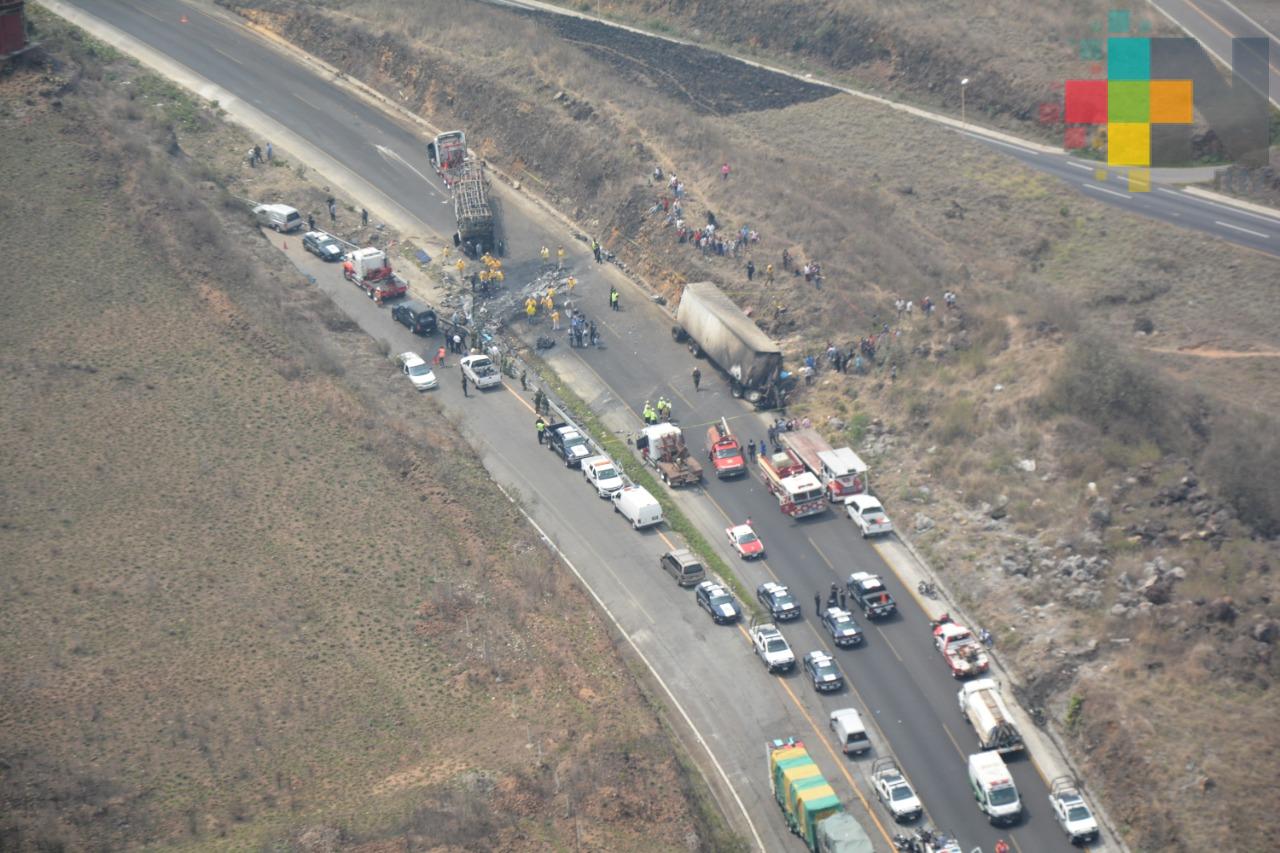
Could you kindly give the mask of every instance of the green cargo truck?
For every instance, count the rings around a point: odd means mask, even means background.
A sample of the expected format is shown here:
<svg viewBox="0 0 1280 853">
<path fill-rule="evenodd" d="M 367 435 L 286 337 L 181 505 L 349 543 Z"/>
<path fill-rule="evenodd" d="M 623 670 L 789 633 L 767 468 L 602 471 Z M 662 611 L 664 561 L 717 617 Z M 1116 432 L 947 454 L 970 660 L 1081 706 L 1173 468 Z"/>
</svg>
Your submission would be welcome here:
<svg viewBox="0 0 1280 853">
<path fill-rule="evenodd" d="M 875 853 L 870 840 L 857 821 L 845 811 L 835 791 L 825 779 L 801 742 L 789 738 L 770 741 L 767 746 L 771 788 L 792 832 L 799 836 L 813 853 Z"/>
</svg>

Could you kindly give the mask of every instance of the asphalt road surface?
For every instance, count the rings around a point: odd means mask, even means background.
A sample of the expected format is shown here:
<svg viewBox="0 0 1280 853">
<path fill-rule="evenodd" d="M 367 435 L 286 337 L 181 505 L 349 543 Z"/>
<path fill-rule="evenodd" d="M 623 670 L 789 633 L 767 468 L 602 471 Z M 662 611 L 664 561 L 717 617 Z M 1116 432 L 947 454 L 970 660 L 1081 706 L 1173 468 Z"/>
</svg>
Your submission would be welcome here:
<svg viewBox="0 0 1280 853">
<path fill-rule="evenodd" d="M 783 629 L 799 655 L 827 645 L 810 609 L 812 594 L 860 569 L 884 575 L 901 605 L 901 615 L 883 625 L 866 625 L 865 647 L 835 653 L 853 689 L 833 697 L 818 697 L 801 675 L 770 677 L 750 654 L 742 628 L 714 626 L 694 605 L 691 592 L 679 590 L 657 570 L 657 556 L 670 545 L 663 532 L 633 533 L 581 480 L 535 442 L 528 396 L 506 387 L 463 399 L 454 368 L 442 372 L 441 388 L 426 395 L 458 416 L 496 480 L 521 498 L 523 507 L 576 568 L 636 650 L 670 691 L 675 718 L 685 717 L 712 757 L 709 776 L 730 821 L 763 849 L 799 849 L 771 800 L 762 745 L 769 738 L 797 735 L 808 742 L 823 771 L 883 849 L 894 828 L 879 805 L 861 812 L 858 799 L 871 797 L 864 773 L 872 758 L 892 750 L 922 796 L 931 824 L 959 836 L 966 850 L 1007 837 L 1021 853 L 1071 849 L 1049 815 L 1045 784 L 1031 760 L 1015 760 L 1011 767 L 1028 812 L 1021 825 L 1002 833 L 988 826 L 971 801 L 964 761 L 976 742 L 955 706 L 957 686 L 931 647 L 925 613 L 896 579 L 877 549 L 898 549 L 893 542 L 872 548 L 856 536 L 851 523 L 833 512 L 803 523 L 786 518 L 756 477 L 683 492 L 679 499 L 712 541 L 722 543 L 725 524 L 752 518 L 769 551 L 768 561 L 738 568 L 748 586 L 775 577 L 790 585 L 805 606 L 805 620 Z M 201 6 L 150 0 L 82 1 L 75 4 L 231 93 L 298 134 L 441 235 L 452 232 L 451 212 L 429 175 L 421 133 L 392 119 L 221 14 L 205 14 Z M 608 284 L 620 280 L 614 271 L 591 263 L 589 254 L 552 222 L 526 214 L 526 205 L 507 203 L 508 286 L 523 283 L 536 272 L 539 245 L 570 247 L 582 305 L 602 325 L 604 349 L 581 351 L 556 346 L 550 361 L 613 426 L 637 429 L 635 413 L 645 399 L 667 396 L 697 449 L 705 425 L 727 414 L 743 438 L 764 436 L 764 421 L 730 396 L 722 380 L 704 365 L 703 391 L 694 394 L 689 376 L 695 361 L 669 337 L 670 318 L 623 282 L 623 312 L 605 309 Z M 330 268 L 302 254 L 295 238 L 290 253 L 370 335 L 390 341 L 393 351 L 435 349 L 410 335 Z M 874 726 L 872 755 L 852 762 L 838 755 L 824 729 L 828 710 L 850 705 L 862 708 Z M 389 364 L 389 393 L 414 393 Z"/>
<path fill-rule="evenodd" d="M 1232 56 L 1232 39 L 1238 37 L 1262 37 L 1268 39 L 1268 98 L 1276 107 L 1280 105 L 1280 38 L 1266 28 L 1264 23 L 1249 15 L 1229 0 L 1149 0 L 1154 7 L 1198 41 L 1226 67 L 1230 67 Z"/>
</svg>

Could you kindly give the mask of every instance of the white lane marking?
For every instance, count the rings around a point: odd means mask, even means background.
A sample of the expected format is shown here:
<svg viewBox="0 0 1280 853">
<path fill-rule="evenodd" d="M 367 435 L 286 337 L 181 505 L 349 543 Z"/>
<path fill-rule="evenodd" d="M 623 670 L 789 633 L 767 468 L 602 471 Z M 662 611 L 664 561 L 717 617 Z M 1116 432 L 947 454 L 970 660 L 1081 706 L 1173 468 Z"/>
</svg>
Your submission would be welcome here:
<svg viewBox="0 0 1280 853">
<path fill-rule="evenodd" d="M 493 481 L 512 504 L 526 519 L 566 565 L 592 597 L 650 671 L 697 740 L 702 745 L 720 777 L 731 792 L 756 843 L 757 848 L 764 853 L 768 852 L 736 788 L 713 752 L 710 745 L 698 729 L 675 695 L 637 644 L 631 634 L 627 632 L 603 600 L 590 585 L 570 560 L 540 526 L 508 492 L 497 480 Z"/>
<path fill-rule="evenodd" d="M 1067 165 L 1080 169 L 1093 172 L 1096 168 L 1100 168 L 1102 167 L 1097 167 L 1086 164 L 1074 162 L 1075 161 L 1067 161 Z"/>
<path fill-rule="evenodd" d="M 1080 185 L 1085 188 L 1108 194 L 1120 198 L 1128 200 L 1130 196 L 1124 193 L 1118 192 L 1090 183 L 1083 183 Z"/>
<path fill-rule="evenodd" d="M 398 164 L 411 171 L 423 180 L 432 191 L 444 196 L 444 192 L 435 183 L 432 179 L 410 164 L 399 154 L 386 146 L 376 143 L 375 148 L 383 159 Z"/>
<path fill-rule="evenodd" d="M 1208 205 L 1227 211 L 1235 215 L 1242 215 L 1254 218 L 1275 226 L 1278 222 L 1277 217 L 1254 213 L 1244 209 L 1212 201 L 1190 193 L 1178 192 L 1161 188 L 1165 192 L 1177 195 L 1187 200 L 1192 200 L 1196 203 Z"/>
<path fill-rule="evenodd" d="M 1228 7 L 1272 41 L 1280 42 L 1280 38 L 1270 32 L 1233 3 L 1231 0 L 1221 0 L 1222 3 Z"/>
<path fill-rule="evenodd" d="M 1215 220 L 1216 225 L 1228 228 L 1264 239 L 1268 239 L 1269 235 L 1229 223 L 1227 222 Z"/>
</svg>

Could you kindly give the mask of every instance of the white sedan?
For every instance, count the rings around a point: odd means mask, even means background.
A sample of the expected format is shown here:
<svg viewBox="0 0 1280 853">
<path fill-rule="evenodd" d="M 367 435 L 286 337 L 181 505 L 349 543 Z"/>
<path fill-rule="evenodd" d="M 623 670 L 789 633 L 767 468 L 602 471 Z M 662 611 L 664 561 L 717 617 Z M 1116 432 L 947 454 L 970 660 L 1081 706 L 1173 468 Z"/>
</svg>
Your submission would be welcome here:
<svg viewBox="0 0 1280 853">
<path fill-rule="evenodd" d="M 460 361 L 462 373 L 479 389 L 485 389 L 501 385 L 501 376 L 493 362 L 487 355 L 478 354 L 465 356 Z"/>
<path fill-rule="evenodd" d="M 581 466 L 585 479 L 595 487 L 600 498 L 608 498 L 621 489 L 625 484 L 617 466 L 606 456 L 601 455 L 591 457 L 582 461 Z"/>
<path fill-rule="evenodd" d="M 415 389 L 422 391 L 436 388 L 438 384 L 437 378 L 430 367 L 422 357 L 413 352 L 406 352 L 398 355 L 397 360 L 404 374 L 408 376 Z"/>
<path fill-rule="evenodd" d="M 850 517 L 862 532 L 863 538 L 891 533 L 893 528 L 891 523 L 880 503 L 872 496 L 865 494 L 856 494 L 845 499 L 845 507 Z"/>
</svg>

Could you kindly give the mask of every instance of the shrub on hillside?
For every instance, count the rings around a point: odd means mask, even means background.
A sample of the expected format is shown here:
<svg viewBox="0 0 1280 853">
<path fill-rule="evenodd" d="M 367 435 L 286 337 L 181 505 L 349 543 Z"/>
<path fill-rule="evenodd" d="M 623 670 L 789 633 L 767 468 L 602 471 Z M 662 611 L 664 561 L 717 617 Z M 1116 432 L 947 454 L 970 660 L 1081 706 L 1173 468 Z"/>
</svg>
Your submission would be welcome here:
<svg viewBox="0 0 1280 853">
<path fill-rule="evenodd" d="M 1267 536 L 1280 535 L 1280 439 L 1274 422 L 1258 415 L 1219 418 L 1215 423 L 1210 442 L 1203 459 L 1203 471 L 1217 484 L 1220 494 L 1232 505 L 1240 519 Z"/>
<path fill-rule="evenodd" d="M 1094 426 L 1103 434 L 1128 444 L 1138 445 L 1149 440 L 1166 453 L 1185 450 L 1189 443 L 1190 419 L 1181 399 L 1153 370 L 1137 361 L 1101 335 L 1087 334 L 1071 344 L 1039 402 L 1043 413 L 1074 416 Z"/>
</svg>

